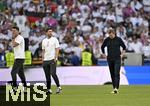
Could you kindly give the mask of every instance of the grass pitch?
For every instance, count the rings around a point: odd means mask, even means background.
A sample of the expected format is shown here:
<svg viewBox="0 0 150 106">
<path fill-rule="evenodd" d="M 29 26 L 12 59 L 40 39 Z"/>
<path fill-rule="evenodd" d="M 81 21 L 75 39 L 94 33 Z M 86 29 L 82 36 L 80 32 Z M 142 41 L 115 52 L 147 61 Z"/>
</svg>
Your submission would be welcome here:
<svg viewBox="0 0 150 106">
<path fill-rule="evenodd" d="M 63 86 L 63 91 L 62 93 L 58 95 L 54 94 L 56 89 L 53 85 L 52 91 L 53 89 L 53 93 L 50 97 L 50 106 L 150 106 L 150 85 L 126 86 L 120 86 L 119 94 L 110 94 L 110 93 L 112 90 L 112 86 L 110 85 L 106 85 L 104 86 Z"/>
</svg>

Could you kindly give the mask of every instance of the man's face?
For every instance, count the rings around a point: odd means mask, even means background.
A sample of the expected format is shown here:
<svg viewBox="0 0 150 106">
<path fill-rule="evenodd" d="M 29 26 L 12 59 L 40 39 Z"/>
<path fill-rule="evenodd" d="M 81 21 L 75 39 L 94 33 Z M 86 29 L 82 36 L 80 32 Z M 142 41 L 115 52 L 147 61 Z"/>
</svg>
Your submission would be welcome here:
<svg viewBox="0 0 150 106">
<path fill-rule="evenodd" d="M 54 32 L 52 30 L 48 30 L 47 32 L 47 36 L 50 37 L 52 36 L 52 32 Z"/>
<path fill-rule="evenodd" d="M 115 36 L 114 32 L 111 32 L 110 30 L 109 35 L 109 36 L 111 39 L 115 37 Z"/>
<path fill-rule="evenodd" d="M 13 37 L 17 37 L 15 36 L 19 35 L 19 31 L 17 29 L 13 28 L 12 29 L 12 33 Z"/>
</svg>

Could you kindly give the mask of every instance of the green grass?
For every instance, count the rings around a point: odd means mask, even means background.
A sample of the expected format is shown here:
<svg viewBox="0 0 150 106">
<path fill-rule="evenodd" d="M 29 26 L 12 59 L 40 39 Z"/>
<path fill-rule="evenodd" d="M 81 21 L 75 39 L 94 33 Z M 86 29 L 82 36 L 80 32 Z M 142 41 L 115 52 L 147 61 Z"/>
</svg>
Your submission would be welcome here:
<svg viewBox="0 0 150 106">
<path fill-rule="evenodd" d="M 63 90 L 62 94 L 59 95 L 53 94 L 50 96 L 50 106 L 150 106 L 150 85 L 134 86 L 120 86 L 120 89 L 119 94 L 110 94 L 111 90 L 112 90 L 112 86 L 108 85 L 106 86 L 62 86 Z M 53 86 L 52 90 L 54 92 L 56 88 Z"/>
</svg>

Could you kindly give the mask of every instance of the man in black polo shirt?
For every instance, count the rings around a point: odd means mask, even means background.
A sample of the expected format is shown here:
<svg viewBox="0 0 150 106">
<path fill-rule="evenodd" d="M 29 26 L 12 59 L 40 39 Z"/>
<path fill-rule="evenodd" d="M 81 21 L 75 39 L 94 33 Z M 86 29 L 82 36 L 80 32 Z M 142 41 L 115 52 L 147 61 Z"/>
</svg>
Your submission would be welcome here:
<svg viewBox="0 0 150 106">
<path fill-rule="evenodd" d="M 111 76 L 113 87 L 113 91 L 110 93 L 118 93 L 120 78 L 120 71 L 121 63 L 121 59 L 123 56 L 125 52 L 126 47 L 124 43 L 121 38 L 117 37 L 115 34 L 115 33 L 114 29 L 110 28 L 109 31 L 109 37 L 106 38 L 103 43 L 101 47 L 102 52 L 104 57 L 108 57 L 107 58 L 108 63 Z M 108 55 L 108 56 L 105 55 L 105 51 L 104 48 L 107 47 Z M 120 49 L 120 45 L 123 49 L 122 52 Z"/>
</svg>

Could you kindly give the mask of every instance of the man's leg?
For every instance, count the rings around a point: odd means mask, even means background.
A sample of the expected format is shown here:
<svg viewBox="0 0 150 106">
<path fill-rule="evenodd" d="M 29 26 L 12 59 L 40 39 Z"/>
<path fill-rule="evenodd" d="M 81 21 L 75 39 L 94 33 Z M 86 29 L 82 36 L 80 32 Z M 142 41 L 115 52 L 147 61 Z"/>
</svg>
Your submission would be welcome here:
<svg viewBox="0 0 150 106">
<path fill-rule="evenodd" d="M 51 70 L 51 73 L 54 80 L 57 86 L 56 94 L 62 93 L 61 92 L 62 88 L 60 86 L 59 80 L 57 75 L 56 72 L 56 62 L 54 61 L 51 62 L 51 68 L 50 66 Z"/>
<path fill-rule="evenodd" d="M 115 71 L 114 69 L 115 75 L 115 88 L 119 89 L 120 77 L 120 70 L 121 64 L 121 60 L 117 59 L 119 60 L 115 60 Z"/>
<path fill-rule="evenodd" d="M 50 71 L 53 78 L 58 88 L 59 86 L 60 88 L 60 85 L 58 77 L 56 73 L 56 62 L 52 61 L 50 65 L 52 66 L 50 66 L 51 70 L 50 68 L 51 71 Z"/>
<path fill-rule="evenodd" d="M 114 75 L 115 77 L 114 70 L 114 62 L 109 60 L 108 61 L 108 62 L 110 73 L 112 81 L 113 88 L 115 89 L 115 80 Z"/>
<path fill-rule="evenodd" d="M 18 60 L 15 60 L 11 73 L 13 83 L 13 87 L 17 87 L 17 74 L 19 71 L 19 66 L 18 68 L 19 64 Z"/>
<path fill-rule="evenodd" d="M 26 79 L 24 74 L 24 70 L 23 66 L 24 60 L 20 60 L 20 67 L 19 65 L 20 68 L 18 74 L 25 88 L 26 86 L 27 88 Z"/>
<path fill-rule="evenodd" d="M 48 90 L 51 89 L 51 81 L 50 68 L 50 63 L 48 62 L 43 62 L 43 67 L 46 79 L 47 84 L 47 88 Z"/>
</svg>

